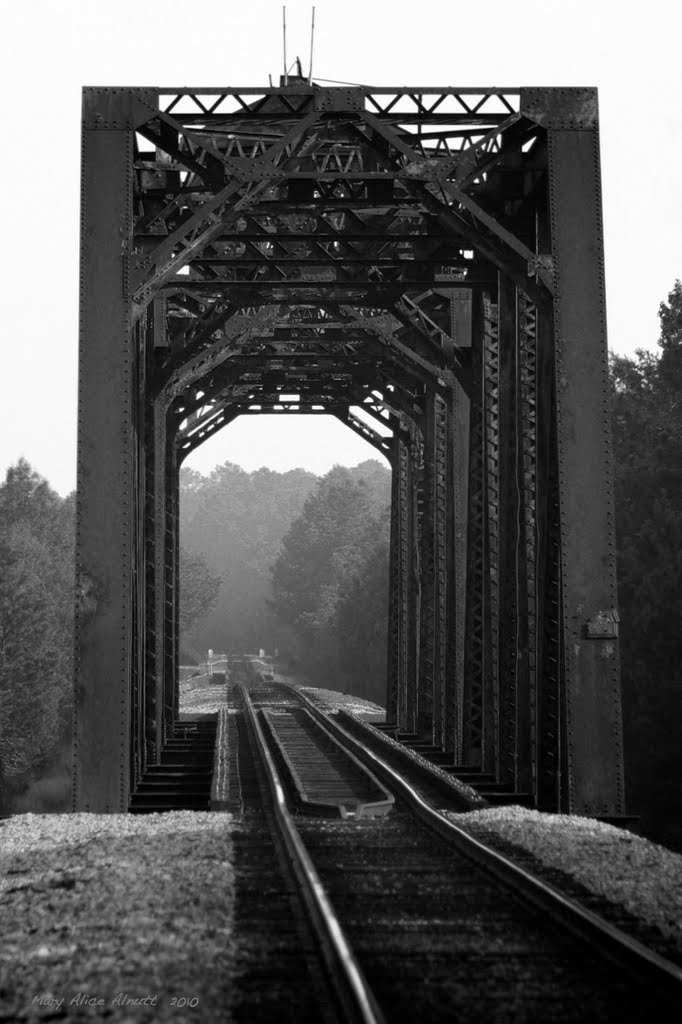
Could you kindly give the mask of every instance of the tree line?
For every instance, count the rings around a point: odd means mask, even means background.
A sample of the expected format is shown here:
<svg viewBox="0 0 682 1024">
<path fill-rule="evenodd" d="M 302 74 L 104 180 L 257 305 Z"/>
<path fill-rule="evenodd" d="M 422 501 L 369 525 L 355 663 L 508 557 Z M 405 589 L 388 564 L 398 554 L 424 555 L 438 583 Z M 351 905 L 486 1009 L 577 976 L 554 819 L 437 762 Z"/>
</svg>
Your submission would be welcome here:
<svg viewBox="0 0 682 1024">
<path fill-rule="evenodd" d="M 62 500 L 23 458 L 14 466 L 9 468 L 0 490 L 0 812 L 8 812 L 33 783 L 46 776 L 38 797 L 46 809 L 61 808 L 69 784 L 72 699 L 74 545 L 74 496 Z"/>
<path fill-rule="evenodd" d="M 647 833 L 682 851 L 682 595 L 682 285 L 679 280 L 659 308 L 660 334 L 657 354 L 640 348 L 634 357 L 611 356 L 612 417 L 614 453 L 616 530 L 626 777 L 626 797 L 631 812 L 640 814 Z"/>
<path fill-rule="evenodd" d="M 352 469 L 336 467 L 322 479 L 301 469 L 282 474 L 263 469 L 251 474 L 227 462 L 207 477 L 186 469 L 181 474 L 181 661 L 198 661 L 209 647 L 238 651 L 277 647 L 286 666 L 316 683 L 383 701 L 385 679 L 390 473 L 381 463 L 373 459 Z M 659 310 L 660 334 L 657 351 L 638 350 L 634 357 L 610 357 L 625 747 L 629 810 L 642 815 L 646 832 L 682 850 L 682 743 L 682 404 L 682 286 L 678 280 Z M 45 809 L 58 805 L 68 774 L 71 711 L 74 499 L 58 496 L 25 460 L 18 461 L 0 486 L 0 810 L 21 805 L 22 793 L 50 778 L 39 796 Z"/>
<path fill-rule="evenodd" d="M 305 502 L 302 511 L 282 540 L 280 550 L 271 570 L 273 597 L 269 604 L 275 615 L 275 636 L 290 671 L 302 673 L 313 683 L 331 689 L 340 689 L 381 703 L 385 703 L 391 472 L 378 462 L 367 462 L 353 471 L 337 466 L 323 478 Z"/>
</svg>

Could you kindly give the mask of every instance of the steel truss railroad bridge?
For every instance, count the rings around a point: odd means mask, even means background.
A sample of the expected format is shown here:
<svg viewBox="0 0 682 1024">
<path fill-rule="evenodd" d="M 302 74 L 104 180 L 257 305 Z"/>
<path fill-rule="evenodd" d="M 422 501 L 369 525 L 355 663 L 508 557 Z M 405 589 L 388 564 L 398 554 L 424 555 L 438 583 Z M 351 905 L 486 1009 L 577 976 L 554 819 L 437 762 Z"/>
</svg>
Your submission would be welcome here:
<svg viewBox="0 0 682 1024">
<path fill-rule="evenodd" d="M 75 808 L 123 812 L 145 767 L 156 762 L 178 711 L 178 472 L 185 455 L 239 415 L 333 414 L 387 457 L 393 469 L 387 707 L 390 719 L 453 752 L 453 764 L 472 766 L 533 797 L 538 808 L 605 815 L 624 811 L 597 99 L 593 89 L 322 88 L 292 77 L 278 88 L 198 89 L 89 88 L 84 91 L 83 124 L 75 766 Z"/>
</svg>

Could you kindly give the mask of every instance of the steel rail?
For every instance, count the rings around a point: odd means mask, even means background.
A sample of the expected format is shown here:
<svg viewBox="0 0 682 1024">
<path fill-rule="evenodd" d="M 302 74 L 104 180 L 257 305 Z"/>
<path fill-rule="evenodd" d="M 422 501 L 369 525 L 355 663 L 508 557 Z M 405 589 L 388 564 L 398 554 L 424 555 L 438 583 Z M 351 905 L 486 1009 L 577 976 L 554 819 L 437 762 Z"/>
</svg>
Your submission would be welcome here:
<svg viewBox="0 0 682 1024">
<path fill-rule="evenodd" d="M 491 873 L 508 888 L 513 889 L 560 925 L 590 944 L 599 953 L 634 971 L 641 980 L 675 996 L 678 1001 L 682 998 L 682 968 L 667 959 L 546 882 L 536 877 L 501 854 L 472 837 L 439 811 L 427 804 L 412 786 L 378 755 L 344 729 L 295 687 L 285 683 L 277 684 L 295 692 L 318 720 L 326 719 L 328 727 L 361 758 L 371 765 L 373 771 L 400 796 L 425 824 L 470 859 Z"/>
<path fill-rule="evenodd" d="M 283 786 L 275 763 L 266 741 L 246 687 L 240 683 L 239 688 L 242 694 L 252 735 L 266 775 L 273 803 L 275 820 L 293 869 L 302 899 L 319 942 L 325 962 L 344 1012 L 344 1022 L 351 1024 L 384 1024 L 384 1018 L 365 979 L 342 929 L 317 872 L 288 810 Z"/>
</svg>

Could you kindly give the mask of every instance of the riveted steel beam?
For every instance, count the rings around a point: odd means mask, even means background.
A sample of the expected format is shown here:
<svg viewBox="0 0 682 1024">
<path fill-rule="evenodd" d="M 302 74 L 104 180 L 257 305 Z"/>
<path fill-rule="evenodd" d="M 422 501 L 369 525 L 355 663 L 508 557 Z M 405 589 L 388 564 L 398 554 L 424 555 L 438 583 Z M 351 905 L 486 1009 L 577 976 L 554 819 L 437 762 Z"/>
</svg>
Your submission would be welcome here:
<svg viewBox="0 0 682 1024">
<path fill-rule="evenodd" d="M 405 731 L 412 733 L 417 730 L 418 718 L 420 666 L 421 606 L 421 529 L 422 525 L 420 511 L 423 468 L 423 442 L 419 429 L 413 419 L 408 424 L 409 436 L 407 470 L 407 501 L 408 559 L 408 614 L 406 708 Z"/>
<path fill-rule="evenodd" d="M 133 473 L 138 362 L 132 338 L 129 267 L 132 220 L 132 133 L 128 126 L 134 113 L 128 93 L 108 94 L 106 112 L 98 126 L 84 127 L 82 167 L 79 420 L 76 564 L 77 581 L 75 717 L 74 738 L 74 808 L 79 811 L 118 812 L 127 810 L 130 787 L 130 699 L 132 664 L 136 660 L 132 584 L 132 566 L 137 515 Z M 83 107 L 86 126 L 92 113 L 87 96 Z"/>
<path fill-rule="evenodd" d="M 519 292 L 517 297 L 518 319 L 518 365 L 516 419 L 518 446 L 517 474 L 519 504 L 517 567 L 519 586 L 517 653 L 517 753 L 515 785 L 517 791 L 532 794 L 537 801 L 536 752 L 537 660 L 537 378 L 538 310 L 523 292 Z"/>
<path fill-rule="evenodd" d="M 417 729 L 420 736 L 437 744 L 443 744 L 445 724 L 444 717 L 447 666 L 446 662 L 447 558 L 447 403 L 443 396 L 434 390 L 429 390 L 425 397 L 425 409 L 422 428 L 423 447 L 422 506 L 420 548 L 420 632 L 419 685 Z"/>
<path fill-rule="evenodd" d="M 563 618 L 561 606 L 561 550 L 556 403 L 556 383 L 553 318 L 538 309 L 537 320 L 537 400 L 536 507 L 537 533 L 536 571 L 537 575 L 536 600 L 537 643 L 536 764 L 536 800 L 540 810 L 567 810 L 565 795 L 566 772 L 565 767 L 565 718 L 564 705 L 565 679 Z"/>
<path fill-rule="evenodd" d="M 467 585 L 462 754 L 463 765 L 497 775 L 497 741 L 498 699 L 497 650 L 499 617 L 498 596 L 498 549 L 499 477 L 497 308 L 488 294 L 478 292 L 473 295 L 471 326 L 472 336 L 472 383 L 470 404 L 467 564 Z"/>
<path fill-rule="evenodd" d="M 549 134 L 551 236 L 554 270 L 558 284 L 554 322 L 556 353 L 562 600 L 568 782 L 567 804 L 570 811 L 592 814 L 615 814 L 623 812 L 624 795 L 613 502 L 613 483 L 600 186 L 599 139 L 595 124 L 597 96 L 575 95 L 560 119 L 551 110 Z"/>
<path fill-rule="evenodd" d="M 497 295 L 497 354 L 499 381 L 498 392 L 498 472 L 499 486 L 497 515 L 499 552 L 497 582 L 500 610 L 498 628 L 499 714 L 499 781 L 515 787 L 517 764 L 517 723 L 520 711 L 518 690 L 520 622 L 519 606 L 520 504 L 518 469 L 520 440 L 517 429 L 518 375 L 519 349 L 517 303 L 517 288 L 501 275 Z"/>
<path fill-rule="evenodd" d="M 403 730 L 407 730 L 407 703 L 409 660 L 408 652 L 410 632 L 409 614 L 410 604 L 411 545 L 409 475 L 409 447 L 405 438 L 396 432 L 392 442 L 392 474 L 391 507 L 387 670 L 387 720 L 395 723 Z"/>
<path fill-rule="evenodd" d="M 451 551 L 450 587 L 448 593 L 449 651 L 448 655 L 449 707 L 446 746 L 453 750 L 455 763 L 462 764 L 462 740 L 464 705 L 465 637 L 467 597 L 468 529 L 468 515 L 471 400 L 467 392 L 457 380 L 453 386 L 451 398 L 450 433 L 451 452 L 450 456 L 453 527 Z M 450 301 L 451 335 L 461 352 L 466 352 L 471 364 L 472 334 L 472 292 L 461 291 L 453 294 Z"/>
<path fill-rule="evenodd" d="M 500 501 L 500 404 L 499 308 L 492 296 L 483 295 L 483 328 L 482 347 L 484 410 L 484 434 L 486 529 L 486 556 L 484 570 L 485 639 L 488 656 L 483 673 L 483 762 L 486 769 L 499 776 L 499 730 L 500 726 L 499 685 L 500 570 L 500 541 L 499 537 Z"/>
<path fill-rule="evenodd" d="M 154 646 L 153 674 L 148 680 L 147 715 L 145 723 L 146 759 L 148 763 L 159 763 L 164 736 L 164 684 L 166 665 L 165 651 L 166 645 L 166 564 L 168 559 L 166 522 L 168 501 L 168 451 L 171 441 L 169 434 L 169 398 L 163 393 L 154 401 L 152 410 L 153 424 L 152 436 L 153 446 L 153 517 L 152 522 L 153 538 Z"/>
</svg>

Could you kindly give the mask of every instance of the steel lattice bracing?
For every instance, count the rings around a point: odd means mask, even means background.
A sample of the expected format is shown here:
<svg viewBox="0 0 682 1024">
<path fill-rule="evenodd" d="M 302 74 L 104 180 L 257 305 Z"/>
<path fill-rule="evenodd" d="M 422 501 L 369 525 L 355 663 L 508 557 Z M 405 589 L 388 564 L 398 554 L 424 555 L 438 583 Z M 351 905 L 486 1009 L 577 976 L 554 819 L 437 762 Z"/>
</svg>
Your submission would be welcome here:
<svg viewBox="0 0 682 1024">
<path fill-rule="evenodd" d="M 387 706 L 400 728 L 444 745 L 454 759 L 532 795 L 538 807 L 607 814 L 623 811 L 623 789 L 596 93 L 579 89 L 504 90 L 321 88 L 292 78 L 280 89 L 88 89 L 84 91 L 79 448 L 75 807 L 122 811 L 144 769 L 157 761 L 177 715 L 178 585 L 178 474 L 183 457 L 239 415 L 333 414 L 386 455 L 393 468 Z"/>
</svg>

